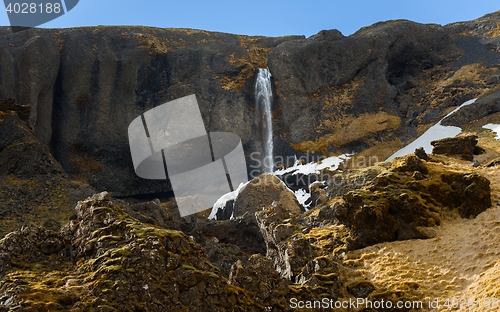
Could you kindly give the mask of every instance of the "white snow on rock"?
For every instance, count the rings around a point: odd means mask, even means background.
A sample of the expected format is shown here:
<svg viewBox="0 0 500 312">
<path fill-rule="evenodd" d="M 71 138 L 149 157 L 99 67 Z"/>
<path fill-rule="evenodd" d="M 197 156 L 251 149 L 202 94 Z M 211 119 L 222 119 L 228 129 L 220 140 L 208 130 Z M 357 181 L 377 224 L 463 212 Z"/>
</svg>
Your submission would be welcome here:
<svg viewBox="0 0 500 312">
<path fill-rule="evenodd" d="M 247 183 L 240 183 L 239 187 L 235 190 L 231 192 L 225 194 L 220 197 L 213 206 L 211 212 L 210 217 L 209 215 L 208 219 L 213 220 L 217 220 L 217 216 L 216 215 L 219 209 L 223 209 L 226 205 L 227 202 L 231 200 L 235 200 L 237 196 L 238 196 L 240 192 L 249 182 L 245 182 Z M 234 216 L 231 216 L 231 220 L 232 218 Z"/>
<path fill-rule="evenodd" d="M 461 133 L 462 129 L 458 127 L 452 126 L 445 126 L 441 125 L 442 121 L 449 116 L 453 115 L 455 113 L 463 107 L 474 103 L 476 100 L 475 98 L 464 103 L 441 119 L 438 123 L 431 127 L 423 134 L 415 140 L 389 157 L 387 160 L 391 160 L 398 157 L 413 153 L 417 148 L 423 147 L 426 153 L 432 153 L 433 146 L 430 143 L 435 140 L 453 137 Z"/>
<path fill-rule="evenodd" d="M 294 165 L 288 168 L 278 170 L 273 173 L 276 175 L 281 175 L 289 174 L 293 175 L 300 174 L 306 175 L 313 174 L 320 174 L 322 170 L 326 169 L 335 170 L 339 167 L 340 164 L 346 161 L 352 157 L 352 154 L 344 154 L 339 156 L 334 156 L 323 159 L 318 162 L 312 162 L 304 164 L 303 165 L 299 159 L 296 160 Z M 309 185 L 309 191 L 303 188 L 293 192 L 294 193 L 298 201 L 307 211 L 312 203 L 310 202 L 306 204 L 306 202 L 311 198 L 310 187 Z"/>
<path fill-rule="evenodd" d="M 320 174 L 322 169 L 329 169 L 334 170 L 338 168 L 341 163 L 347 161 L 353 155 L 347 154 L 342 154 L 344 155 L 329 157 L 324 159 L 319 162 L 314 162 L 303 164 L 298 158 L 294 165 L 288 168 L 275 171 L 271 174 L 282 175 L 289 173 L 293 175 L 298 174 Z M 241 191 L 249 182 L 240 184 L 236 190 L 225 194 L 218 199 L 214 205 L 208 218 L 211 220 L 218 220 L 216 215 L 219 209 L 223 209 L 229 200 L 235 200 Z M 304 189 L 300 189 L 294 192 L 295 195 L 300 204 L 307 210 L 311 204 L 305 204 L 310 197 L 310 190 L 309 192 Z M 282 182 L 285 186 L 287 185 Z"/>
<path fill-rule="evenodd" d="M 311 195 L 311 194 L 303 189 L 300 189 L 294 192 L 294 193 L 298 201 L 306 210 L 307 211 L 311 203 L 306 204 L 306 201 L 310 199 Z"/>
<path fill-rule="evenodd" d="M 319 184 L 323 185 L 323 186 L 327 185 L 325 181 L 315 181 L 308 186 L 308 191 L 307 191 L 303 188 L 300 189 L 294 192 L 295 195 L 298 201 L 306 211 L 308 211 L 312 203 L 312 201 L 306 204 L 306 203 L 311 197 L 311 189 L 314 185 Z"/>
<path fill-rule="evenodd" d="M 488 129 L 496 133 L 496 135 L 495 139 L 500 140 L 500 125 L 496 124 L 486 124 L 488 125 L 484 125 L 483 128 Z"/>
<path fill-rule="evenodd" d="M 343 155 L 329 157 L 324 159 L 319 162 L 313 162 L 302 164 L 300 159 L 296 160 L 294 165 L 290 167 L 283 169 L 276 170 L 274 173 L 276 175 L 283 175 L 289 173 L 293 175 L 298 174 L 305 174 L 303 175 L 312 174 L 320 174 L 321 170 L 325 169 L 329 169 L 333 170 L 337 169 L 340 164 L 345 161 L 349 159 L 352 155 L 346 154 L 341 154 Z"/>
</svg>

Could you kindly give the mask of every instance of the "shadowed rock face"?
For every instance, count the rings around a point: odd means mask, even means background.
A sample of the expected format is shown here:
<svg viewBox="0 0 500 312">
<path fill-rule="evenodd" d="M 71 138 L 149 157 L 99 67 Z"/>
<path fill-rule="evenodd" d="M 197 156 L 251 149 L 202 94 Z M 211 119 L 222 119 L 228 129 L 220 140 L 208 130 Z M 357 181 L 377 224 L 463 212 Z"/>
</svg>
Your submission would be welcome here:
<svg viewBox="0 0 500 312">
<path fill-rule="evenodd" d="M 0 175 L 14 174 L 18 177 L 24 177 L 45 176 L 61 174 L 63 171 L 61 167 L 51 154 L 49 148 L 37 139 L 26 124 L 13 112 L 0 112 Z"/>
<path fill-rule="evenodd" d="M 82 183 L 70 181 L 61 166 L 52 155 L 48 146 L 36 137 L 25 121 L 21 120 L 19 115 L 27 120 L 26 107 L 12 104 L 0 103 L 8 111 L 0 111 L 0 220 L 0 238 L 21 226 L 32 222 L 52 228 L 57 228 L 75 212 L 71 209 L 76 201 L 84 198 L 95 192 L 91 187 Z"/>
<path fill-rule="evenodd" d="M 300 149 L 327 152 L 349 147 L 358 150 L 368 147 L 366 143 L 370 136 L 378 135 L 382 139 L 391 133 L 402 137 L 406 125 L 402 123 L 398 100 L 398 94 L 410 78 L 416 76 L 423 70 L 444 64 L 458 56 L 451 34 L 445 28 L 431 25 L 423 25 L 405 21 L 391 23 L 382 23 L 362 29 L 351 36 L 344 37 L 336 31 L 325 31 L 306 39 L 287 42 L 282 44 L 269 55 L 269 66 L 274 75 L 278 92 L 277 97 L 281 109 L 278 124 L 282 133 L 281 138 L 285 149 L 288 144 Z M 340 115 L 349 115 L 353 124 L 360 118 L 367 122 L 345 132 L 343 137 L 331 137 L 332 132 L 342 132 Z M 382 127 L 366 128 L 369 117 L 375 117 L 380 114 Z M 305 146 L 294 146 L 305 141 L 313 143 Z M 308 116 L 323 116 L 319 118 L 312 118 Z"/>
<path fill-rule="evenodd" d="M 13 99 L 16 105 L 30 105 L 28 124 L 39 140 L 50 148 L 53 155 L 70 175 L 86 181 L 99 190 L 107 190 L 118 196 L 158 193 L 171 190 L 169 181 L 151 181 L 137 178 L 133 170 L 127 136 L 127 127 L 134 118 L 157 105 L 195 93 L 208 131 L 232 131 L 242 138 L 248 166 L 252 166 L 251 152 L 260 152 L 254 120 L 253 87 L 257 68 L 269 66 L 272 75 L 275 93 L 274 114 L 276 155 L 284 156 L 304 152 L 328 153 L 360 151 L 374 146 L 378 143 L 400 139 L 403 143 L 417 135 L 416 127 L 435 123 L 448 109 L 497 86 L 494 80 L 485 81 L 495 75 L 500 54 L 491 49 L 498 37 L 496 33 L 481 33 L 474 23 L 446 26 L 424 25 L 407 21 L 392 21 L 367 27 L 348 37 L 335 30 L 323 31 L 307 39 L 297 36 L 274 38 L 242 36 L 185 29 L 161 29 L 141 27 L 93 27 L 74 29 L 32 29 L 13 34 L 8 27 L 0 28 L 0 100 Z M 488 61 L 468 57 L 480 50 L 486 51 Z M 483 18 L 493 25 L 499 18 L 496 13 Z M 463 34 L 474 39 L 463 45 Z M 483 62 L 472 67 L 466 67 L 475 62 Z"/>
<path fill-rule="evenodd" d="M 131 195 L 168 191 L 170 187 L 167 181 L 147 181 L 137 178 L 133 170 L 127 134 L 128 124 L 141 113 L 166 102 L 195 93 L 208 131 L 232 131 L 241 137 L 246 150 L 252 150 L 253 118 L 251 99 L 254 75 L 258 67 L 265 67 L 267 53 L 280 43 L 297 37 L 272 38 L 250 37 L 190 30 L 169 30 L 138 27 L 109 27 L 60 30 L 47 30 L 33 29 L 20 33 L 12 34 L 8 28 L 0 29 L 1 58 L 0 99 L 15 99 L 15 103 L 21 105 L 30 104 L 32 108 L 29 118 L 30 125 L 39 139 L 51 147 L 53 153 L 67 173 L 83 178 L 95 187 L 112 191 L 116 195 Z"/>
<path fill-rule="evenodd" d="M 477 100 L 472 107 L 465 106 L 459 110 L 459 111 L 443 120 L 442 124 L 446 126 L 459 126 L 477 120 L 494 113 L 500 112 L 500 92 L 495 92 Z"/>
</svg>

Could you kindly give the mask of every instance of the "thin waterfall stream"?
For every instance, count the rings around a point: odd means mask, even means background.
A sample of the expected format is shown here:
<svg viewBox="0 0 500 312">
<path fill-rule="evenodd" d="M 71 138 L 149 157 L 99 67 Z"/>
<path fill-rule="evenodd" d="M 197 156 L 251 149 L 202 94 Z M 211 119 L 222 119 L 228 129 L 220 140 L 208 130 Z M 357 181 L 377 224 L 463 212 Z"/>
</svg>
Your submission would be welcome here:
<svg viewBox="0 0 500 312">
<path fill-rule="evenodd" d="M 273 99 L 271 81 L 271 74 L 267 68 L 260 68 L 257 75 L 255 86 L 256 118 L 257 128 L 260 134 L 260 141 L 262 145 L 263 154 L 261 158 L 262 162 L 263 172 L 273 172 L 274 168 L 273 147 L 272 113 L 272 101 Z"/>
</svg>

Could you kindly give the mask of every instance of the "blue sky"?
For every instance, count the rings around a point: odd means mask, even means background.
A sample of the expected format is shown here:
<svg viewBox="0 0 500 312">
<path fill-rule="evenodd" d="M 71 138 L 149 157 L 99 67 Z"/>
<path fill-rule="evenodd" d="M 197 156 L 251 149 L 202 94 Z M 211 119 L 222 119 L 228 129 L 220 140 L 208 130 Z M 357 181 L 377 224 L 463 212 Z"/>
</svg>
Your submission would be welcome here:
<svg viewBox="0 0 500 312">
<path fill-rule="evenodd" d="M 202 1 L 112 0 L 81 0 L 74 9 L 63 16 L 40 26 L 48 28 L 105 25 L 136 25 L 162 27 L 181 27 L 250 35 L 278 36 L 285 35 L 312 35 L 323 29 L 338 29 L 346 36 L 365 26 L 371 25 L 376 22 L 394 19 L 407 19 L 418 22 L 444 24 L 459 21 L 471 20 L 500 9 L 500 0 L 462 1 L 419 0 L 347 1 L 301 0 L 275 1 L 271 0 L 235 1 Z M 7 26 L 9 22 L 6 12 L 2 11 L 0 15 L 0 25 Z M 29 0 L 16 0 L 20 2 L 29 2 Z"/>
</svg>

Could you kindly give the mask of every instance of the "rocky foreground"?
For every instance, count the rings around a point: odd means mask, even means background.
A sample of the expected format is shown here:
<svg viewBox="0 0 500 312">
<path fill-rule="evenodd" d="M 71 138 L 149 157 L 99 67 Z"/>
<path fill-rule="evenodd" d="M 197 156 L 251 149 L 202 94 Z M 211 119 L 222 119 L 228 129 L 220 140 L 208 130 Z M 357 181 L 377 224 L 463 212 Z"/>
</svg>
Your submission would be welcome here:
<svg viewBox="0 0 500 312">
<path fill-rule="evenodd" d="M 275 176 L 263 175 L 251 181 L 234 202 L 235 212 L 232 220 L 213 221 L 195 217 L 189 222 L 175 217 L 158 201 L 133 204 L 112 198 L 104 191 L 76 204 L 73 219 L 57 230 L 29 224 L 0 240 L 0 308 L 6 311 L 263 311 L 290 310 L 296 302 L 327 299 L 341 302 L 363 298 L 374 301 L 409 302 L 439 299 L 442 305 L 448 297 L 474 296 L 478 298 L 497 295 L 498 264 L 500 231 L 496 220 L 500 213 L 497 167 L 467 168 L 459 160 L 439 155 L 427 155 L 427 161 L 412 155 L 349 173 L 364 177 L 366 182 L 353 189 L 345 188 L 342 194 L 330 195 L 331 182 L 322 190 L 326 196 L 316 207 L 304 213 L 291 191 Z M 360 309 L 345 309 L 345 311 L 384 311 L 384 309 Z"/>
</svg>

